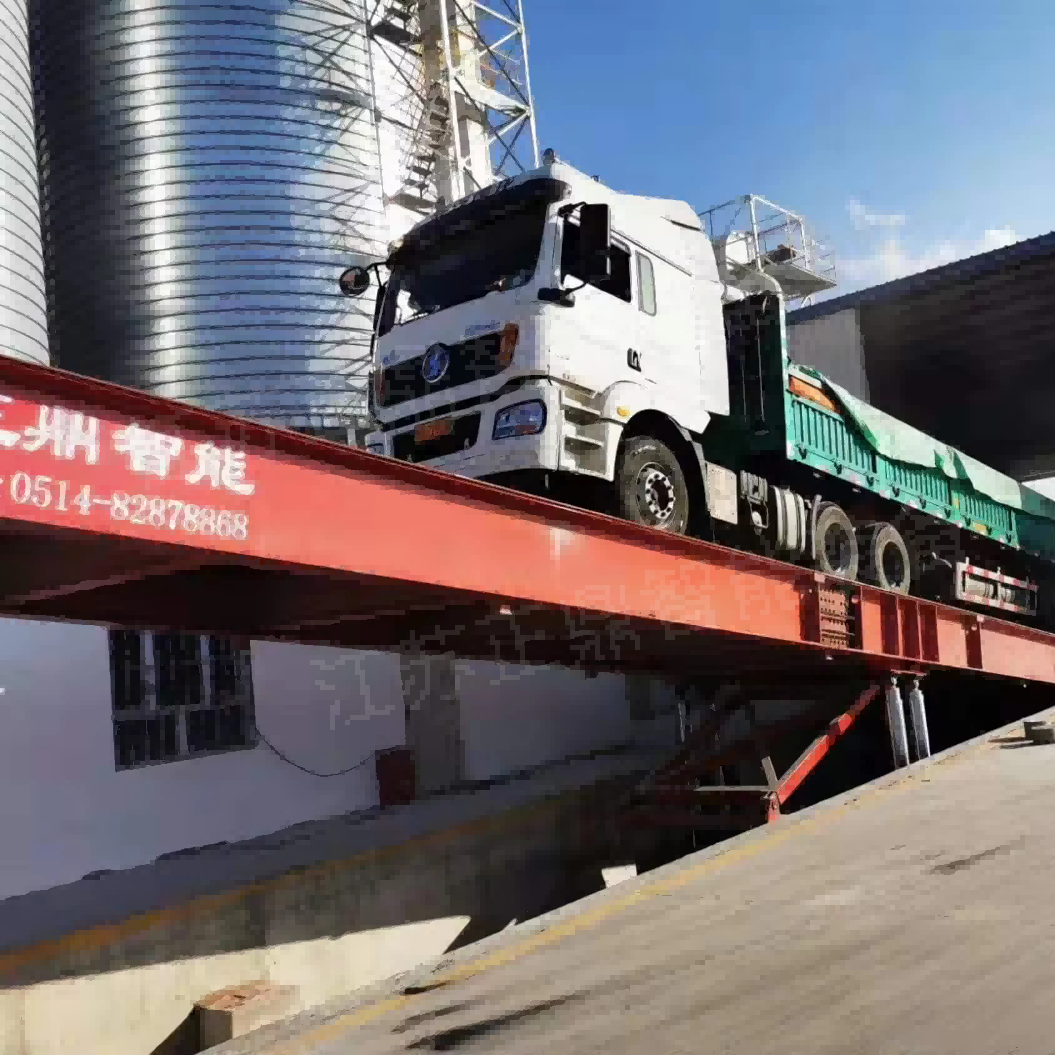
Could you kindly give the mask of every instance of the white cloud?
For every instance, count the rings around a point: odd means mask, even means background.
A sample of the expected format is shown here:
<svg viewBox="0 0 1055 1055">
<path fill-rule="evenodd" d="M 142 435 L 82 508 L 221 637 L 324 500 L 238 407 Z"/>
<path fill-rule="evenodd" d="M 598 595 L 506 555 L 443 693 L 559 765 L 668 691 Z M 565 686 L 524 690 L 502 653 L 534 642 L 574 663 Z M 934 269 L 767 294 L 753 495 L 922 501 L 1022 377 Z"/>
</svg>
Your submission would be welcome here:
<svg viewBox="0 0 1055 1055">
<path fill-rule="evenodd" d="M 1014 231 L 1006 227 L 985 230 L 980 237 L 971 241 L 944 241 L 916 251 L 905 246 L 897 233 L 891 230 L 884 232 L 878 244 L 873 243 L 870 252 L 855 258 L 844 258 L 837 261 L 837 276 L 841 283 L 849 282 L 858 285 L 872 285 L 889 281 L 933 268 L 980 253 L 1010 245 L 1018 240 Z M 857 199 L 850 199 L 848 209 L 858 230 L 891 229 L 905 227 L 907 219 L 904 214 L 881 215 L 870 213 Z"/>
<path fill-rule="evenodd" d="M 990 229 L 985 231 L 979 248 L 975 252 L 984 252 L 1008 246 L 1018 241 L 1016 233 L 1009 227 Z"/>
<path fill-rule="evenodd" d="M 855 226 L 859 229 L 878 227 L 897 227 L 904 226 L 907 218 L 904 214 L 878 214 L 868 212 L 859 200 L 851 198 L 847 207 L 854 219 Z"/>
</svg>

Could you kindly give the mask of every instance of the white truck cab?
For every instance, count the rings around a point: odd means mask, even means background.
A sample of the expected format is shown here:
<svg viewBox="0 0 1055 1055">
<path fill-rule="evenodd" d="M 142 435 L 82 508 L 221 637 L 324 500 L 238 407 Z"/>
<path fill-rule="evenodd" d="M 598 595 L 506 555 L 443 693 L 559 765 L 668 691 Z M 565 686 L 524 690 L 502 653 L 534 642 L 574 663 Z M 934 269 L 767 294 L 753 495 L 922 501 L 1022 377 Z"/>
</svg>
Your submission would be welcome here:
<svg viewBox="0 0 1055 1055">
<path fill-rule="evenodd" d="M 359 297 L 370 287 L 370 270 L 388 269 L 376 299 L 370 412 L 380 427 L 366 437 L 366 446 L 377 453 L 528 490 L 580 493 L 589 479 L 615 484 L 601 490 L 616 500 L 614 512 L 635 521 L 680 532 L 687 528 L 686 456 L 713 416 L 729 413 L 729 386 L 723 302 L 739 294 L 719 272 L 714 246 L 689 203 L 618 193 L 546 152 L 541 167 L 471 194 L 416 225 L 393 246 L 385 263 L 347 269 L 339 281 L 343 293 Z"/>
<path fill-rule="evenodd" d="M 688 203 L 618 193 L 548 154 L 542 167 L 486 188 L 415 226 L 392 250 L 377 301 L 371 410 L 380 428 L 365 439 L 372 451 L 470 476 L 506 480 L 510 474 L 569 474 L 615 480 L 621 437 L 646 415 L 661 416 L 687 433 L 703 433 L 711 414 L 728 413 L 728 385 L 721 287 L 712 246 Z M 360 295 L 368 286 L 369 272 L 342 276 L 342 289 Z"/>
</svg>

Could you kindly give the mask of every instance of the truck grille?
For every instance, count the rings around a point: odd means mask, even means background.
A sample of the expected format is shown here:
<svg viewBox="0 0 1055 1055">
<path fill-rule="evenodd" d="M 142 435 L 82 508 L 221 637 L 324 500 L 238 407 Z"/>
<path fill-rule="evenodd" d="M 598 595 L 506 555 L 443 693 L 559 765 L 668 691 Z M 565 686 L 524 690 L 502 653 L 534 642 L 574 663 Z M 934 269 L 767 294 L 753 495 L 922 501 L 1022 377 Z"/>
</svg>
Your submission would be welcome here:
<svg viewBox="0 0 1055 1055">
<path fill-rule="evenodd" d="M 493 333 L 449 346 L 452 360 L 446 374 L 438 383 L 430 384 L 421 376 L 421 368 L 426 353 L 385 369 L 383 375 L 383 395 L 381 405 L 388 407 L 413 399 L 497 375 L 503 368 L 499 361 L 501 334 Z"/>
<path fill-rule="evenodd" d="M 421 462 L 463 451 L 472 447 L 477 441 L 481 416 L 479 412 L 462 416 L 454 421 L 452 431 L 444 436 L 420 442 L 415 441 L 415 430 L 411 429 L 393 438 L 393 453 L 395 458 L 406 461 Z"/>
</svg>

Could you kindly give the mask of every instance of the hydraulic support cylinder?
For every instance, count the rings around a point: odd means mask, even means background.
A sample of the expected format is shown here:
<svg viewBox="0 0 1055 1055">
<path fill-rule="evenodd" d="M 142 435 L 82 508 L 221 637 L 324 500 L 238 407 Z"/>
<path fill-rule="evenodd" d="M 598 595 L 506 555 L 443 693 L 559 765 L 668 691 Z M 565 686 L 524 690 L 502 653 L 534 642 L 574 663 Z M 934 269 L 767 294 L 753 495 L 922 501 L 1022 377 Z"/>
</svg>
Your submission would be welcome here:
<svg viewBox="0 0 1055 1055">
<path fill-rule="evenodd" d="M 912 686 L 908 694 L 908 702 L 910 710 L 917 760 L 929 757 L 931 753 L 924 696 L 920 687 L 919 678 L 912 680 Z"/>
<path fill-rule="evenodd" d="M 887 722 L 890 735 L 895 769 L 909 765 L 909 755 L 907 731 L 902 699 L 896 678 L 891 677 L 885 693 Z"/>
</svg>

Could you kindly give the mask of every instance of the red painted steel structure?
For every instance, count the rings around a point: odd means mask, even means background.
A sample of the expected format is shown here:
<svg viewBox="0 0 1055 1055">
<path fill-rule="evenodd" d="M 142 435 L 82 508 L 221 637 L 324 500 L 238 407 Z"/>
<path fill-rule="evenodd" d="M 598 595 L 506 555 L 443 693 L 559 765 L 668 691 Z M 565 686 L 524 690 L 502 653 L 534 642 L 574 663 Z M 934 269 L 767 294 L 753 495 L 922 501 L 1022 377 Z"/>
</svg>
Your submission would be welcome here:
<svg viewBox="0 0 1055 1055">
<path fill-rule="evenodd" d="M 526 662 L 556 662 L 609 670 L 657 670 L 695 675 L 751 672 L 787 678 L 957 669 L 1055 683 L 1055 637 L 1019 625 L 820 576 L 809 570 L 658 532 L 484 484 L 215 414 L 55 370 L 7 360 L 0 371 L 0 615 L 75 620 L 388 649 L 400 647 Z"/>
<path fill-rule="evenodd" d="M 846 712 L 831 720 L 827 728 L 814 740 L 791 766 L 772 791 L 769 812 L 770 817 L 779 815 L 780 809 L 841 737 L 845 734 L 864 710 L 880 692 L 880 686 L 872 685 L 862 691 L 853 705 Z"/>
<path fill-rule="evenodd" d="M 689 829 L 696 831 L 741 831 L 763 822 L 774 822 L 782 816 L 782 808 L 881 691 L 879 683 L 861 688 L 853 705 L 825 724 L 779 778 L 769 749 L 799 731 L 817 727 L 821 715 L 831 714 L 831 703 L 817 702 L 805 713 L 764 725 L 755 722 L 754 704 L 745 690 L 759 688 L 749 677 L 746 685 L 740 682 L 723 702 L 714 701 L 713 707 L 672 758 L 642 781 L 621 803 L 622 818 L 630 825 Z M 756 762 L 767 784 L 727 783 L 725 769 L 750 761 Z M 727 719 L 742 709 L 747 712 L 748 728 L 730 740 L 720 734 Z"/>
</svg>

